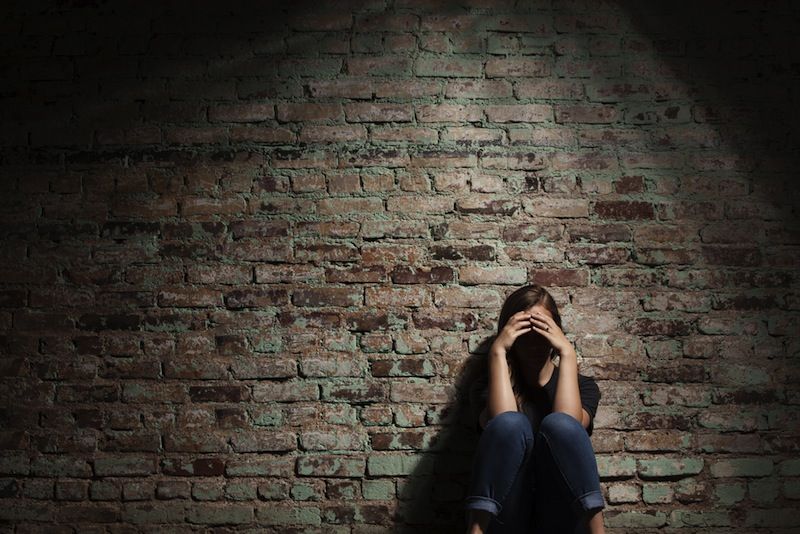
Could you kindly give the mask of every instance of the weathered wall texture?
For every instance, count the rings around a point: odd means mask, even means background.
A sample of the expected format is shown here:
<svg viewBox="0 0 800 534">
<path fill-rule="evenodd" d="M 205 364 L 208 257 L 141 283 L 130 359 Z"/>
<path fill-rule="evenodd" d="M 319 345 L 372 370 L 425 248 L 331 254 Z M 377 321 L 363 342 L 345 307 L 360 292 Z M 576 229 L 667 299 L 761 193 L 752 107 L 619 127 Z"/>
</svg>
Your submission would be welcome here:
<svg viewBox="0 0 800 534">
<path fill-rule="evenodd" d="M 463 499 L 476 439 L 463 399 L 464 373 L 493 329 L 505 294 L 528 282 L 547 286 L 561 305 L 567 333 L 579 352 L 581 371 L 597 378 L 603 394 L 593 439 L 609 506 L 604 517 L 610 532 L 800 532 L 800 487 L 798 411 L 798 91 L 797 3 L 752 1 L 697 3 L 476 0 L 385 0 L 296 3 L 62 1 L 3 3 L 0 25 L 2 222 L 0 531 L 5 532 L 461 532 Z"/>
</svg>

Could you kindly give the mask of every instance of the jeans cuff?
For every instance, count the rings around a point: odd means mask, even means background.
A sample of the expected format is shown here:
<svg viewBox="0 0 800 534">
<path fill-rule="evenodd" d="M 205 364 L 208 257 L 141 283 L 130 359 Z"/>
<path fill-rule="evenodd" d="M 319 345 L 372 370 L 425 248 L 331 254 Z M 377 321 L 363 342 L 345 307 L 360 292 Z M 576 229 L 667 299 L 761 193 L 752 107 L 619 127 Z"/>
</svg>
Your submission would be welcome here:
<svg viewBox="0 0 800 534">
<path fill-rule="evenodd" d="M 579 511 L 586 512 L 593 510 L 605 508 L 605 503 L 601 491 L 597 490 L 594 490 L 581 496 L 576 499 L 576 506 Z"/>
<path fill-rule="evenodd" d="M 470 496 L 465 498 L 465 508 L 467 512 L 473 509 L 484 510 L 495 516 L 498 515 L 502 507 L 500 503 L 490 498 L 482 496 Z"/>
</svg>

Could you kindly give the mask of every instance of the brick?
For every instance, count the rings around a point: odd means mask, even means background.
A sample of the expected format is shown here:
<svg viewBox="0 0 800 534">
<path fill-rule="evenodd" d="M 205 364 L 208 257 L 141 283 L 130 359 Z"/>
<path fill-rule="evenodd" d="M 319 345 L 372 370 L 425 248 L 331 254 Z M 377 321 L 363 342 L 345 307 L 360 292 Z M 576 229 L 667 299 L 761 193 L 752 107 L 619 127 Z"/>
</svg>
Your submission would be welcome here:
<svg viewBox="0 0 800 534">
<path fill-rule="evenodd" d="M 391 57 L 387 56 L 351 57 L 346 60 L 348 74 L 355 76 L 408 76 L 412 69 L 412 62 L 410 58 L 399 56 Z M 327 90 L 326 93 L 347 98 L 370 98 L 373 90 L 371 85 L 367 87 L 360 87 L 356 81 L 354 86 L 344 87 L 338 90 Z"/>
<path fill-rule="evenodd" d="M 121 521 L 128 522 L 134 524 L 175 523 L 180 523 L 184 522 L 186 517 L 185 506 L 182 504 L 158 503 L 125 503 L 123 510 L 121 512 Z"/>
<path fill-rule="evenodd" d="M 231 444 L 235 452 L 255 452 L 289 451 L 297 449 L 297 439 L 294 433 L 286 432 L 269 432 L 267 433 L 258 431 L 258 433 L 239 432 L 231 437 Z"/>
<path fill-rule="evenodd" d="M 552 63 L 548 60 L 544 59 L 524 58 L 492 58 L 486 61 L 485 72 L 487 78 L 504 77 L 542 77 L 550 75 L 552 67 Z"/>
<path fill-rule="evenodd" d="M 353 500 L 361 496 L 360 489 L 361 487 L 359 481 L 342 480 L 344 481 L 328 481 L 325 490 L 330 497 L 334 499 Z"/>
<path fill-rule="evenodd" d="M 85 458 L 76 458 L 68 456 L 56 456 L 44 455 L 34 459 L 30 464 L 30 474 L 37 476 L 85 477 L 90 477 L 93 470 Z M 27 458 L 23 462 L 20 457 L 14 461 L 14 456 L 4 458 L 9 466 L 2 469 L 8 474 L 28 474 L 28 465 Z"/>
<path fill-rule="evenodd" d="M 280 504 L 269 504 L 266 506 L 262 505 L 256 506 L 256 514 L 258 523 L 265 525 L 318 525 L 322 523 L 320 507 L 314 506 L 303 506 Z"/>
<path fill-rule="evenodd" d="M 92 523 L 115 523 L 120 521 L 120 512 L 118 507 L 110 504 L 94 503 L 83 503 L 79 504 L 61 504 L 56 513 L 55 524 L 83 522 Z M 34 520 L 38 521 L 47 516 L 45 516 L 40 516 Z"/>
<path fill-rule="evenodd" d="M 480 77 L 483 70 L 483 62 L 479 59 L 464 59 L 428 57 L 421 57 L 416 60 L 414 68 L 416 75 L 421 76 L 471 77 Z"/>
<path fill-rule="evenodd" d="M 56 481 L 55 490 L 55 499 L 59 501 L 79 501 L 86 500 L 87 491 L 89 485 L 89 481 L 74 481 L 65 480 L 63 481 Z"/>
<path fill-rule="evenodd" d="M 626 457 L 602 455 L 597 455 L 596 457 L 599 473 L 602 478 L 630 477 L 636 474 L 636 461 L 634 457 Z"/>
<path fill-rule="evenodd" d="M 156 473 L 156 461 L 154 457 L 131 456 L 116 456 L 112 457 L 95 458 L 94 462 L 94 472 L 95 476 L 147 476 Z"/>
<path fill-rule="evenodd" d="M 207 127 L 203 128 L 197 127 L 173 127 L 168 129 L 164 133 L 164 139 L 166 143 L 171 144 L 196 145 L 199 144 L 218 144 L 226 142 L 228 134 L 227 128 Z"/>
<path fill-rule="evenodd" d="M 407 381 L 405 382 L 392 382 L 391 387 L 390 399 L 394 402 L 418 402 L 435 404 L 448 402 L 453 389 L 449 386 L 429 383 L 426 381 Z"/>
<path fill-rule="evenodd" d="M 613 106 L 593 105 L 557 105 L 555 108 L 555 121 L 558 123 L 607 124 L 616 122 L 620 120 L 621 115 L 617 109 Z"/>
<path fill-rule="evenodd" d="M 334 383 L 322 383 L 322 399 L 325 400 L 354 402 L 359 403 L 377 402 L 384 401 L 388 398 L 387 387 L 382 383 L 347 379 Z"/>
<path fill-rule="evenodd" d="M 654 209 L 652 204 L 647 202 L 629 201 L 598 201 L 593 204 L 593 211 L 599 217 L 609 219 L 655 219 L 655 214 Z"/>
<path fill-rule="evenodd" d="M 788 459 L 780 462 L 778 466 L 779 472 L 783 476 L 800 476 L 800 459 Z"/>
<path fill-rule="evenodd" d="M 340 104 L 332 103 L 280 103 L 276 105 L 276 117 L 279 122 L 287 122 L 340 120 L 342 116 L 342 110 Z"/>
<path fill-rule="evenodd" d="M 471 308 L 492 307 L 497 307 L 501 304 L 501 295 L 495 290 L 483 288 L 463 288 L 458 286 L 450 288 L 438 288 L 434 290 L 434 301 L 437 307 L 467 307 Z"/>
<path fill-rule="evenodd" d="M 259 499 L 277 501 L 286 499 L 290 495 L 291 489 L 289 480 L 273 479 L 258 485 L 257 492 Z"/>
<path fill-rule="evenodd" d="M 511 216 L 519 210 L 519 200 L 498 198 L 493 195 L 481 195 L 479 196 L 473 196 L 463 199 L 457 200 L 456 209 L 461 213 L 470 213 L 488 215 L 500 215 Z"/>
<path fill-rule="evenodd" d="M 716 478 L 723 477 L 759 477 L 768 475 L 773 472 L 773 463 L 771 459 L 767 458 L 732 458 L 734 459 L 717 460 L 710 464 L 710 470 L 711 476 Z"/>
<path fill-rule="evenodd" d="M 319 397 L 319 389 L 316 384 L 291 380 L 293 381 L 270 383 L 272 384 L 260 383 L 255 384 L 252 389 L 253 400 L 257 402 L 317 400 Z"/>
<path fill-rule="evenodd" d="M 421 123 L 440 122 L 454 122 L 477 121 L 483 119 L 483 111 L 481 107 L 476 105 L 471 105 L 451 104 L 447 103 L 445 104 L 419 104 L 415 106 L 415 114 L 417 121 Z"/>
<path fill-rule="evenodd" d="M 515 97 L 520 98 L 562 100 L 575 100 L 579 101 L 583 99 L 583 84 L 577 81 L 571 80 L 541 79 L 543 80 L 521 80 L 515 84 Z"/>
<path fill-rule="evenodd" d="M 674 510 L 670 513 L 669 520 L 669 525 L 677 527 L 717 527 L 732 526 L 732 521 L 729 512 L 714 511 Z"/>
<path fill-rule="evenodd" d="M 229 367 L 232 373 L 238 379 L 273 378 L 289 378 L 297 376 L 296 364 L 294 360 L 285 359 L 279 360 L 266 360 L 252 359 L 250 360 L 237 360 Z"/>
<path fill-rule="evenodd" d="M 748 527 L 785 528 L 796 527 L 800 526 L 800 518 L 797 518 L 796 509 L 792 508 L 778 508 L 772 507 L 768 509 L 754 509 L 748 510 L 744 522 L 744 526 Z"/>
<path fill-rule="evenodd" d="M 365 500 L 390 500 L 395 498 L 395 484 L 392 480 L 373 479 L 375 480 L 367 479 L 362 481 L 362 493 Z"/>
<path fill-rule="evenodd" d="M 368 133 L 364 126 L 358 125 L 339 125 L 333 126 L 316 125 L 312 126 L 303 127 L 297 140 L 304 143 L 320 143 L 366 141 Z"/>
<path fill-rule="evenodd" d="M 533 122 L 551 122 L 553 119 L 553 112 L 551 106 L 543 104 L 528 104 L 524 105 L 487 106 L 485 110 L 488 120 L 492 122 L 506 123 L 511 122 L 524 122 L 528 123 Z"/>
<path fill-rule="evenodd" d="M 274 118 L 275 112 L 273 104 L 250 103 L 244 104 L 234 104 L 218 105 L 210 107 L 208 113 L 210 122 L 259 122 Z"/>
<path fill-rule="evenodd" d="M 697 447 L 701 452 L 713 453 L 726 452 L 751 453 L 756 454 L 761 451 L 761 439 L 757 434 L 725 433 L 712 434 L 700 433 L 696 433 Z"/>
<path fill-rule="evenodd" d="M 367 474 L 371 476 L 390 476 L 407 475 L 413 473 L 417 475 L 432 474 L 433 464 L 431 456 L 419 454 L 414 455 L 382 454 L 371 455 L 367 460 Z"/>
<path fill-rule="evenodd" d="M 771 477 L 748 480 L 748 493 L 753 501 L 765 504 L 775 502 L 779 499 L 781 488 L 780 480 L 776 477 L 770 476 Z"/>
<path fill-rule="evenodd" d="M 639 502 L 641 491 L 639 487 L 633 484 L 621 483 L 607 484 L 608 492 L 608 500 L 611 504 L 630 503 L 634 503 Z"/>
<path fill-rule="evenodd" d="M 395 284 L 441 284 L 453 281 L 455 275 L 453 268 L 442 266 L 434 266 L 429 268 L 423 267 L 396 266 L 390 273 L 392 280 Z M 367 296 L 369 297 L 370 293 L 367 289 Z"/>
<path fill-rule="evenodd" d="M 786 498 L 795 500 L 800 499 L 800 481 L 794 480 L 788 480 L 783 483 L 782 490 L 783 494 Z"/>
<path fill-rule="evenodd" d="M 92 483 L 90 487 L 90 493 L 89 498 L 94 501 L 103 501 L 120 500 L 122 495 L 121 489 L 119 484 L 107 481 L 98 481 Z M 48 495 L 52 495 L 52 491 L 48 491 Z"/>
<path fill-rule="evenodd" d="M 193 402 L 238 402 L 249 397 L 247 389 L 243 386 L 231 385 L 233 386 L 220 385 L 218 386 L 191 386 L 188 390 L 189 396 Z"/>
<path fill-rule="evenodd" d="M 523 199 L 523 208 L 526 213 L 539 217 L 568 218 L 589 217 L 589 204 L 587 200 L 579 199 L 547 198 L 549 199 Z"/>
<path fill-rule="evenodd" d="M 364 458 L 356 457 L 350 457 L 338 455 L 314 454 L 307 454 L 297 458 L 297 474 L 301 476 L 316 476 L 360 478 L 365 474 L 366 461 Z"/>
<path fill-rule="evenodd" d="M 642 501 L 648 504 L 671 503 L 674 498 L 674 489 L 669 484 L 663 483 L 645 483 L 642 487 Z"/>
<path fill-rule="evenodd" d="M 448 80 L 445 89 L 445 98 L 506 98 L 512 96 L 512 86 L 508 81 L 498 80 Z"/>
<path fill-rule="evenodd" d="M 250 455 L 241 456 L 227 461 L 223 467 L 225 475 L 229 477 L 288 477 L 292 476 L 294 469 L 295 458 L 290 456 L 280 455 L 282 456 L 261 454 L 254 457 Z M 216 476 L 213 474 L 209 474 L 205 476 Z M 217 471 L 216 465 L 214 471 Z"/>
<path fill-rule="evenodd" d="M 705 461 L 701 458 L 687 458 L 683 459 L 671 458 L 660 458 L 651 460 L 643 459 L 637 460 L 639 475 L 643 478 L 658 478 L 681 477 L 701 473 Z"/>
<path fill-rule="evenodd" d="M 293 499 L 297 501 L 320 500 L 325 493 L 324 485 L 319 481 L 309 481 L 309 483 L 299 483 L 292 486 L 290 490 L 290 494 Z M 342 498 L 341 494 L 336 494 L 336 490 L 330 489 L 328 495 L 332 498 Z M 333 497 L 335 493 L 338 497 Z"/>
<path fill-rule="evenodd" d="M 224 489 L 224 495 L 227 500 L 236 501 L 251 501 L 257 498 L 257 489 L 254 484 L 243 481 L 241 482 L 233 482 L 226 485 Z"/>
<path fill-rule="evenodd" d="M 53 522 L 56 518 L 58 509 L 43 503 L 27 502 L 20 500 L 13 500 L 0 509 L 0 519 L 6 521 L 23 522 L 27 521 L 44 522 Z"/>
<path fill-rule="evenodd" d="M 322 520 L 326 523 L 335 524 L 350 525 L 356 523 L 361 523 L 365 520 L 361 517 L 360 518 L 358 508 L 352 504 L 332 504 L 325 507 L 322 511 Z"/>
<path fill-rule="evenodd" d="M 187 289 L 179 289 L 178 288 L 159 292 L 157 297 L 159 306 L 164 307 L 215 307 L 221 304 L 221 296 L 219 292 L 214 290 L 197 288 Z"/>
<path fill-rule="evenodd" d="M 426 358 L 404 358 L 401 360 L 377 360 L 372 363 L 372 376 L 378 377 L 381 376 L 435 376 L 435 371 L 434 366 L 432 361 Z"/>
<path fill-rule="evenodd" d="M 353 103 L 344 105 L 344 112 L 347 121 L 354 122 L 407 122 L 412 120 L 412 110 L 411 106 L 403 104 L 377 103 Z"/>
<path fill-rule="evenodd" d="M 389 306 L 418 307 L 426 305 L 430 303 L 429 291 L 421 287 L 389 287 L 385 288 L 377 287 L 373 287 L 365 289 L 365 302 L 367 306 Z"/>
<path fill-rule="evenodd" d="M 156 498 L 165 500 L 174 499 L 188 499 L 191 495 L 191 486 L 189 482 L 183 481 L 163 481 L 158 483 L 156 490 Z"/>
<path fill-rule="evenodd" d="M 606 525 L 611 528 L 656 528 L 661 527 L 667 524 L 667 517 L 664 512 L 656 511 L 622 511 L 620 512 L 610 512 L 604 515 Z"/>
<path fill-rule="evenodd" d="M 682 479 L 675 484 L 674 489 L 675 499 L 682 503 L 703 502 L 708 500 L 711 493 L 710 486 L 706 481 L 702 481 L 691 477 Z"/>
<path fill-rule="evenodd" d="M 215 525 L 235 525 L 252 523 L 254 519 L 254 508 L 250 505 L 230 505 L 232 504 L 219 505 L 211 503 L 205 503 L 201 505 L 190 505 L 186 510 L 186 520 L 190 523 L 194 524 Z"/>
</svg>

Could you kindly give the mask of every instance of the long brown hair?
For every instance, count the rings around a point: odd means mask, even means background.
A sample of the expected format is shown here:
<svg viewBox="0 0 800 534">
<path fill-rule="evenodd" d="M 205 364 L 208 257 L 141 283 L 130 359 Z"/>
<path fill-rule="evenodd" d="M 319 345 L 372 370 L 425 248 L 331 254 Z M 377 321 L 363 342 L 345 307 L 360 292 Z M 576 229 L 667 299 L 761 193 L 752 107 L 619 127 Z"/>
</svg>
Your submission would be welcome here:
<svg viewBox="0 0 800 534">
<path fill-rule="evenodd" d="M 527 309 L 538 304 L 546 308 L 551 314 L 556 324 L 563 330 L 561 317 L 554 299 L 546 289 L 536 284 L 520 287 L 507 296 L 501 309 L 498 321 L 497 336 L 501 332 L 509 320 L 514 314 Z M 517 405 L 517 409 L 521 411 L 524 399 L 530 395 L 525 390 L 521 379 L 522 375 L 519 355 L 512 345 L 506 356 L 510 373 L 512 388 Z M 555 353 L 552 349 L 549 355 L 551 359 L 555 359 Z"/>
</svg>

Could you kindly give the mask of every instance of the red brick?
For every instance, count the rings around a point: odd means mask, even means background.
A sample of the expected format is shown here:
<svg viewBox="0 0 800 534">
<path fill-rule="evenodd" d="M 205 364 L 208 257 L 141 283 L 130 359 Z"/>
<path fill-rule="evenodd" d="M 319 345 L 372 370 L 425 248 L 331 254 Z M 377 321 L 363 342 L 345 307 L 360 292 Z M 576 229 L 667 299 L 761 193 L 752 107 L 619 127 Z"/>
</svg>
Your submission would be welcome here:
<svg viewBox="0 0 800 534">
<path fill-rule="evenodd" d="M 590 105 L 557 105 L 555 108 L 555 120 L 559 123 L 578 123 L 595 124 L 612 123 L 618 121 L 620 117 L 618 110 L 612 106 Z"/>
<path fill-rule="evenodd" d="M 655 216 L 652 204 L 648 202 L 632 201 L 612 201 L 598 201 L 594 203 L 593 208 L 594 213 L 599 217 L 609 219 L 654 219 Z"/>
<path fill-rule="evenodd" d="M 340 119 L 342 115 L 341 105 L 333 103 L 278 103 L 276 106 L 276 116 L 279 121 L 284 122 L 313 121 L 336 120 Z"/>
<path fill-rule="evenodd" d="M 527 104 L 525 105 L 517 105 L 487 106 L 485 110 L 488 121 L 503 123 L 508 122 L 523 122 L 527 123 L 536 122 L 551 122 L 553 118 L 552 106 L 544 104 Z"/>
<path fill-rule="evenodd" d="M 275 117 L 275 112 L 273 104 L 251 103 L 245 103 L 243 104 L 230 104 L 218 105 L 210 107 L 208 113 L 210 122 L 261 122 Z"/>
<path fill-rule="evenodd" d="M 503 77 L 541 77 L 550 75 L 552 66 L 552 62 L 546 59 L 526 58 L 491 58 L 486 61 L 485 71 L 488 78 Z"/>
<path fill-rule="evenodd" d="M 228 130 L 224 128 L 207 127 L 203 128 L 197 127 L 184 127 L 182 128 L 174 127 L 166 130 L 164 137 L 166 143 L 183 144 L 218 144 L 226 142 L 228 135 Z"/>
</svg>

